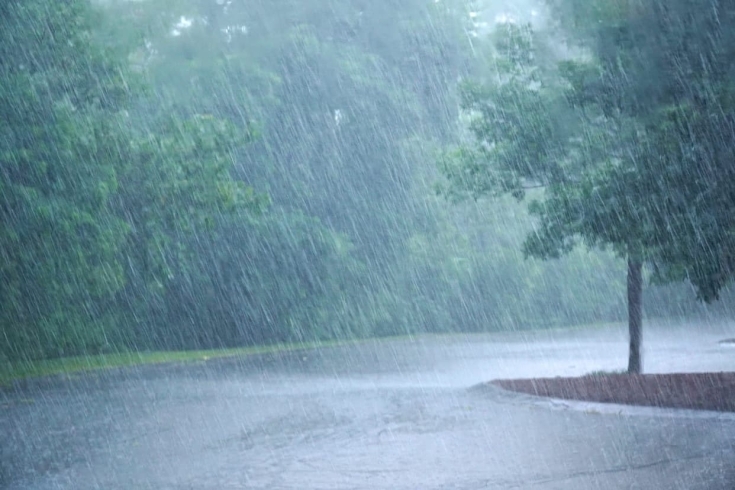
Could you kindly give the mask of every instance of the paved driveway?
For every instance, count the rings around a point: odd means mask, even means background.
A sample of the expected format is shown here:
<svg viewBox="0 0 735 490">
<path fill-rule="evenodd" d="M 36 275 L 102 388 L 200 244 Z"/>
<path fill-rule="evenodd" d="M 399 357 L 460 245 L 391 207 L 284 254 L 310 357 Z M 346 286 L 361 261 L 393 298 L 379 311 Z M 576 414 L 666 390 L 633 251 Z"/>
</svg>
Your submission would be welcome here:
<svg viewBox="0 0 735 490">
<path fill-rule="evenodd" d="M 531 489 L 735 489 L 735 417 L 687 417 L 603 414 L 574 410 L 549 409 L 477 384 L 490 379 L 513 376 L 572 375 L 598 370 L 625 367 L 626 340 L 624 327 L 588 331 L 440 337 L 375 342 L 286 355 L 118 371 L 67 380 L 38 381 L 0 394 L 0 487 L 15 489 L 422 489 L 526 488 Z M 735 336 L 729 326 L 690 326 L 686 328 L 649 328 L 646 332 L 646 360 L 648 372 L 735 370 L 735 350 L 719 346 L 716 340 Z"/>
</svg>

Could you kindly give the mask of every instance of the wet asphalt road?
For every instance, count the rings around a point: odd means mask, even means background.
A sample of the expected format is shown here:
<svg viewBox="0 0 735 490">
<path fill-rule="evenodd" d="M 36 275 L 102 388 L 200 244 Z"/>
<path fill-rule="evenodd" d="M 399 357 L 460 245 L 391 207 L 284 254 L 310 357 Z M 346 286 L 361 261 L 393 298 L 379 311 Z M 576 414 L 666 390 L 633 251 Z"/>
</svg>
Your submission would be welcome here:
<svg viewBox="0 0 735 490">
<path fill-rule="evenodd" d="M 438 337 L 376 342 L 304 352 L 174 366 L 137 368 L 68 379 L 37 381 L 0 393 L 0 487 L 11 489 L 454 489 L 735 489 L 735 417 L 703 418 L 638 415 L 614 415 L 545 408 L 477 384 L 494 378 L 567 375 L 625 367 L 627 350 L 623 327 L 571 332 Z M 646 361 L 647 372 L 735 370 L 735 350 L 718 345 L 717 340 L 735 335 L 734 327 L 646 328 Z"/>
</svg>

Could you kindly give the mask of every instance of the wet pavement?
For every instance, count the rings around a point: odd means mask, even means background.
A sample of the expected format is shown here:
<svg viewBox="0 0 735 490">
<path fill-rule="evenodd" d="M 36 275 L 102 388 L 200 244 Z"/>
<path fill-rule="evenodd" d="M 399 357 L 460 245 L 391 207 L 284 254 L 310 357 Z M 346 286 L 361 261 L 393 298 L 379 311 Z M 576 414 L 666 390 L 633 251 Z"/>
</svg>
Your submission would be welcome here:
<svg viewBox="0 0 735 490">
<path fill-rule="evenodd" d="M 0 393 L 0 487 L 11 489 L 428 489 L 735 489 L 735 417 L 672 417 L 656 410 L 637 415 L 550 409 L 478 384 L 493 378 L 570 375 L 625 367 L 627 349 L 625 328 L 611 327 L 593 330 L 538 333 L 435 337 L 372 342 L 320 350 L 191 364 L 135 368 L 66 379 L 36 380 Z M 735 371 L 735 350 L 717 342 L 735 336 L 735 326 L 648 326 L 644 340 L 647 372 L 706 371 Z"/>
</svg>

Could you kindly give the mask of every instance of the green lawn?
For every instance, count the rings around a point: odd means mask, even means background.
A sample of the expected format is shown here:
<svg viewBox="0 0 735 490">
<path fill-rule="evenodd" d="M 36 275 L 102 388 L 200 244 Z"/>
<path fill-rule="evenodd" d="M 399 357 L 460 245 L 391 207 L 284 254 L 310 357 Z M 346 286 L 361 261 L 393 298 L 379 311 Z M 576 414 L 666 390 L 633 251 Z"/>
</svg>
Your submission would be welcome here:
<svg viewBox="0 0 735 490">
<path fill-rule="evenodd" d="M 307 349 L 336 345 L 341 342 L 312 342 L 293 344 L 280 344 L 230 349 L 191 351 L 128 352 L 100 355 L 72 357 L 47 360 L 43 360 L 7 363 L 0 370 L 0 386 L 9 385 L 12 381 L 25 378 L 61 374 L 68 374 L 88 371 L 137 365 L 162 363 L 204 361 L 215 358 L 232 357 Z"/>
<path fill-rule="evenodd" d="M 18 362 L 0 364 L 0 386 L 9 386 L 13 381 L 27 378 L 63 374 L 70 374 L 96 370 L 149 364 L 204 361 L 215 358 L 232 357 L 326 347 L 367 342 L 379 342 L 433 336 L 447 337 L 471 335 L 464 333 L 451 333 L 447 334 L 432 334 L 404 335 L 379 338 L 321 341 L 248 347 L 229 349 L 189 351 L 126 352 L 111 354 Z M 601 327 L 610 324 L 595 324 L 553 329 L 535 330 L 528 331 L 548 334 L 552 331 L 566 331 L 587 328 Z M 508 333 L 516 334 L 519 332 L 491 332 L 497 335 Z"/>
</svg>

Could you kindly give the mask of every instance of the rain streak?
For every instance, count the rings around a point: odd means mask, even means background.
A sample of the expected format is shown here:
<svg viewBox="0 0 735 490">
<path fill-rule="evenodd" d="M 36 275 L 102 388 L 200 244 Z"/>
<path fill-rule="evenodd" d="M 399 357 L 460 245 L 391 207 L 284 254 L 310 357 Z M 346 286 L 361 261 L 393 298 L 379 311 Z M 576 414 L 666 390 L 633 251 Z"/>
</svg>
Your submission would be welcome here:
<svg viewBox="0 0 735 490">
<path fill-rule="evenodd" d="M 11 490 L 217 490 L 734 489 L 735 485 L 735 65 L 735 4 L 716 0 L 0 0 L 0 488 Z"/>
</svg>

